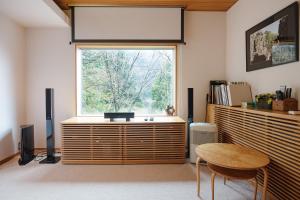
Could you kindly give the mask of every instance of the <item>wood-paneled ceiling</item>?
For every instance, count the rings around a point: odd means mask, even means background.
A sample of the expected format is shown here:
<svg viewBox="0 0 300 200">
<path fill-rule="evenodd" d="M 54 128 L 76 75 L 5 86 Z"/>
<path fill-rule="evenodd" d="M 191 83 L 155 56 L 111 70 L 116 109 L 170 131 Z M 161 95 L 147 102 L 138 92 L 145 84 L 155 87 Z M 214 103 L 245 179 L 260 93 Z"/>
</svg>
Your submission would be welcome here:
<svg viewBox="0 0 300 200">
<path fill-rule="evenodd" d="M 64 10 L 68 10 L 70 6 L 107 6 L 156 6 L 183 7 L 187 10 L 194 11 L 226 11 L 234 4 L 239 0 L 54 0 L 60 8 Z"/>
</svg>

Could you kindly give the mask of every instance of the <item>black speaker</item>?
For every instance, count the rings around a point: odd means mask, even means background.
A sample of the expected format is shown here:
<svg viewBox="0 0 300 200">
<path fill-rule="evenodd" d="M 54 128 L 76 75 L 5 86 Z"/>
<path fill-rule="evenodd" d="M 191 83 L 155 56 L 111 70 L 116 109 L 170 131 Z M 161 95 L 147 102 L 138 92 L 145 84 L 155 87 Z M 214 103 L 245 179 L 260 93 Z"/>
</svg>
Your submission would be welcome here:
<svg viewBox="0 0 300 200">
<path fill-rule="evenodd" d="M 46 88 L 45 92 L 46 102 L 46 120 L 50 120 L 55 117 L 53 115 L 54 113 L 54 109 L 53 111 L 54 103 L 54 89 L 52 88 Z"/>
<path fill-rule="evenodd" d="M 188 119 L 191 119 L 193 122 L 193 106 L 194 108 L 193 103 L 193 88 L 188 88 Z"/>
<path fill-rule="evenodd" d="M 188 88 L 188 120 L 187 124 L 188 122 L 187 138 L 187 142 L 186 157 L 189 158 L 190 152 L 189 153 L 190 147 L 190 124 L 193 123 L 193 108 L 194 110 L 193 101 L 194 103 L 193 98 L 193 88 Z"/>
<path fill-rule="evenodd" d="M 21 127 L 20 125 L 21 139 L 21 140 L 19 144 L 20 158 L 18 161 L 19 165 L 24 165 L 28 163 L 34 159 L 35 158 L 34 151 L 34 126 L 32 125 L 22 125 Z"/>
<path fill-rule="evenodd" d="M 104 118 L 110 118 L 110 121 L 112 121 L 117 118 L 124 118 L 127 120 L 125 121 L 130 121 L 130 118 L 134 118 L 134 112 L 108 112 L 104 113 Z"/>
<path fill-rule="evenodd" d="M 60 159 L 60 157 L 56 157 L 55 154 L 55 143 L 54 124 L 54 89 L 52 88 L 46 88 L 45 93 L 45 99 L 46 111 L 46 134 L 47 152 L 47 156 L 44 160 L 40 161 L 40 164 L 53 163 L 55 163 L 59 161 Z"/>
</svg>

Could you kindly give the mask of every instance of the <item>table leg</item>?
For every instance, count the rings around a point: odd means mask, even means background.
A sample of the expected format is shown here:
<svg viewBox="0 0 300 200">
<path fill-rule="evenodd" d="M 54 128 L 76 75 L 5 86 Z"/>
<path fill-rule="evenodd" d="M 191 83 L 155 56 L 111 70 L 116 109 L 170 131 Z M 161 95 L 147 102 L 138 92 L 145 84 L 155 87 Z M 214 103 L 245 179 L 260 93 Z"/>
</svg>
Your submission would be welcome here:
<svg viewBox="0 0 300 200">
<path fill-rule="evenodd" d="M 266 167 L 262 168 L 262 169 L 264 173 L 264 178 L 263 189 L 262 200 L 266 200 L 267 189 L 268 181 L 268 171 Z"/>
<path fill-rule="evenodd" d="M 256 177 L 252 180 L 254 180 L 255 187 L 254 190 L 255 188 L 254 193 L 254 200 L 256 200 L 257 196 L 257 192 L 258 186 L 257 178 Z"/>
<path fill-rule="evenodd" d="M 215 175 L 217 175 L 213 172 L 212 171 L 211 178 L 211 184 L 212 196 L 212 200 L 214 200 L 214 185 Z"/>
<path fill-rule="evenodd" d="M 197 194 L 200 198 L 200 157 L 198 157 L 196 163 L 196 169 L 197 183 Z"/>
</svg>

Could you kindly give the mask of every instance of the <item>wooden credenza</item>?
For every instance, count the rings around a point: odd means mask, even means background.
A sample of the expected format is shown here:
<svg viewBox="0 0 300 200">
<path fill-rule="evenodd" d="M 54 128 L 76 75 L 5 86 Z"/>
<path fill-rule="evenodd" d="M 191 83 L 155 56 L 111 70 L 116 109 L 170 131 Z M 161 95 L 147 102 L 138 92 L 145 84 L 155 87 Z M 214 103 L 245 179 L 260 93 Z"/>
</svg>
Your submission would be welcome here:
<svg viewBox="0 0 300 200">
<path fill-rule="evenodd" d="M 274 197 L 281 200 L 293 200 L 300 199 L 300 116 L 295 116 L 289 115 L 285 112 L 269 111 L 264 110 L 246 109 L 216 105 L 209 105 L 208 110 L 208 116 L 209 122 L 217 123 L 219 135 L 219 142 L 232 143 L 238 144 L 256 149 L 270 156 L 271 162 L 269 166 L 269 179 L 268 190 L 272 195 Z M 260 185 L 262 183 L 262 173 L 259 173 L 258 177 Z"/>
<path fill-rule="evenodd" d="M 128 122 L 121 120 L 110 122 L 109 119 L 104 119 L 100 117 L 75 117 L 62 122 L 62 162 L 65 164 L 143 164 L 166 163 L 185 163 L 185 142 L 186 122 L 178 117 L 155 117 L 153 121 L 144 121 L 144 118 L 135 118 Z"/>
</svg>

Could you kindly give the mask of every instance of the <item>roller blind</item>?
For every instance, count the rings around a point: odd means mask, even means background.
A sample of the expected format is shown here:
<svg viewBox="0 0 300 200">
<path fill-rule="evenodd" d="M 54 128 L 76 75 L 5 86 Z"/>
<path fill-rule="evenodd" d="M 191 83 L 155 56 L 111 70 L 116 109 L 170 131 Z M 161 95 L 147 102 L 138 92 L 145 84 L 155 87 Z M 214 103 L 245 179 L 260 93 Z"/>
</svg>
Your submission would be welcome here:
<svg viewBox="0 0 300 200">
<path fill-rule="evenodd" d="M 112 42 L 116 41 L 123 42 L 152 42 L 156 41 L 167 42 L 184 42 L 183 29 L 183 12 L 181 8 L 155 8 L 133 7 L 72 7 L 72 42 Z"/>
</svg>

